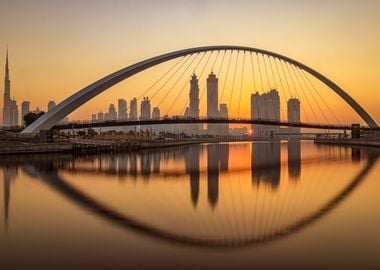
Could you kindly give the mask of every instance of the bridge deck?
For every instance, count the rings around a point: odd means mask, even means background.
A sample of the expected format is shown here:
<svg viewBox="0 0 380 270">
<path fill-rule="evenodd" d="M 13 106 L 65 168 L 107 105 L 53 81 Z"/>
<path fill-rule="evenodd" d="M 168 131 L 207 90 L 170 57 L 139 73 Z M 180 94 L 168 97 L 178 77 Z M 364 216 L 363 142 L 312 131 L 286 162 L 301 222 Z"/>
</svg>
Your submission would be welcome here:
<svg viewBox="0 0 380 270">
<path fill-rule="evenodd" d="M 304 122 L 295 123 L 280 121 L 257 119 L 237 119 L 239 118 L 231 119 L 224 119 L 216 118 L 218 119 L 196 118 L 172 118 L 168 119 L 148 120 L 133 120 L 129 121 L 125 120 L 119 120 L 96 122 L 73 122 L 65 124 L 61 124 L 53 126 L 53 129 L 57 130 L 72 129 L 90 128 L 105 127 L 128 126 L 160 125 L 177 124 L 202 124 L 206 123 L 211 124 L 244 124 L 267 125 L 273 126 L 292 127 L 307 128 L 316 129 L 339 130 L 350 130 L 352 126 L 346 125 L 318 124 L 319 123 L 302 123 Z M 380 131 L 380 128 L 361 127 L 362 130 Z"/>
</svg>

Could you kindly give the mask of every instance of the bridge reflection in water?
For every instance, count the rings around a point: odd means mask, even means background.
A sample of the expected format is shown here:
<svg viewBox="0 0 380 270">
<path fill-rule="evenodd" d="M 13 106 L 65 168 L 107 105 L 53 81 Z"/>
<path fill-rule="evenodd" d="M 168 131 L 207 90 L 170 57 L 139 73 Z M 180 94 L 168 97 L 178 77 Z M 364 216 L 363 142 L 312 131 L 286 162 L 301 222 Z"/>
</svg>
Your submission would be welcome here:
<svg viewBox="0 0 380 270">
<path fill-rule="evenodd" d="M 124 154 L 74 157 L 68 156 L 55 156 L 43 157 L 39 160 L 24 158 L 2 158 L 1 162 L 4 178 L 4 218 L 6 226 L 10 217 L 9 213 L 11 181 L 16 178 L 20 167 L 24 173 L 39 180 L 72 202 L 101 218 L 126 229 L 171 242 L 202 246 L 225 247 L 233 247 L 263 243 L 293 234 L 327 214 L 337 206 L 363 181 L 375 162 L 377 156 L 370 152 L 357 149 L 319 146 L 294 140 L 287 142 L 278 141 L 247 143 L 228 143 L 194 145 Z M 348 163 L 352 168 L 345 174 L 339 173 Z"/>
</svg>

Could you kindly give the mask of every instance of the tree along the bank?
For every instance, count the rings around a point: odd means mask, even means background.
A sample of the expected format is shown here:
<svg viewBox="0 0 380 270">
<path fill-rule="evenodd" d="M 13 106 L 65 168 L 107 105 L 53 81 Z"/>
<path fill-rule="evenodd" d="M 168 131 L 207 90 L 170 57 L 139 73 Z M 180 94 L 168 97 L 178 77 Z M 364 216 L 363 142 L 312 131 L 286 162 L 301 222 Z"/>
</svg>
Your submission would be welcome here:
<svg viewBox="0 0 380 270">
<path fill-rule="evenodd" d="M 31 124 L 35 121 L 45 113 L 44 111 L 39 111 L 41 112 L 30 112 L 26 114 L 23 118 L 25 126 L 29 126 Z"/>
</svg>

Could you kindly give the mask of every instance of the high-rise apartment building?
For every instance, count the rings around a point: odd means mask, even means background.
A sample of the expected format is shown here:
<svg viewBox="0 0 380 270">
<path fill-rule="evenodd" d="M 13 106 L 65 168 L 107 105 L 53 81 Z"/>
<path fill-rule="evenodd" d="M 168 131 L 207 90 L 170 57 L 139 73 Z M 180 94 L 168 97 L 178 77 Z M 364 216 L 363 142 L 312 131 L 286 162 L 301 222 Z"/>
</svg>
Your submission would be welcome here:
<svg viewBox="0 0 380 270">
<path fill-rule="evenodd" d="M 185 117 L 192 118 L 199 118 L 200 109 L 199 108 L 199 87 L 198 80 L 196 74 L 193 74 L 190 81 L 189 102 L 189 107 L 186 108 L 185 113 Z M 202 130 L 202 124 L 189 124 L 183 129 L 191 133 L 197 133 Z"/>
<path fill-rule="evenodd" d="M 97 115 L 97 120 L 100 121 L 104 121 L 104 113 L 100 111 Z"/>
<path fill-rule="evenodd" d="M 141 114 L 140 119 L 143 120 L 147 120 L 151 119 L 151 106 L 150 101 L 148 97 L 144 97 L 142 101 L 141 102 Z"/>
<path fill-rule="evenodd" d="M 117 114 L 116 109 L 114 104 L 110 104 L 108 112 L 108 115 L 107 120 L 116 120 L 117 118 Z"/>
<path fill-rule="evenodd" d="M 126 100 L 122 99 L 118 99 L 118 119 L 121 120 L 127 120 L 127 104 Z"/>
<path fill-rule="evenodd" d="M 47 110 L 49 111 L 56 106 L 56 105 L 55 101 L 49 101 L 48 103 Z"/>
<path fill-rule="evenodd" d="M 130 101 L 130 109 L 129 120 L 136 121 L 137 119 L 137 100 L 138 99 L 134 98 Z"/>
<path fill-rule="evenodd" d="M 21 105 L 21 121 L 23 125 L 25 124 L 24 121 L 24 116 L 30 112 L 30 102 L 28 101 L 23 101 Z"/>
<path fill-rule="evenodd" d="M 299 99 L 295 98 L 292 98 L 288 100 L 287 105 L 287 112 L 288 122 L 293 123 L 300 123 L 301 118 L 300 107 L 300 103 Z M 298 127 L 288 127 L 289 133 L 300 133 L 300 128 Z"/>
<path fill-rule="evenodd" d="M 155 120 L 159 120 L 160 118 L 160 111 L 159 107 L 154 107 L 152 111 L 152 119 Z"/>
<path fill-rule="evenodd" d="M 257 91 L 255 94 L 251 94 L 251 119 L 271 120 L 276 121 L 280 121 L 280 100 L 279 95 L 277 90 L 273 89 L 268 92 L 260 95 Z M 262 137 L 272 137 L 280 131 L 279 126 L 259 125 L 252 125 L 252 129 L 254 130 L 254 135 Z"/>
</svg>

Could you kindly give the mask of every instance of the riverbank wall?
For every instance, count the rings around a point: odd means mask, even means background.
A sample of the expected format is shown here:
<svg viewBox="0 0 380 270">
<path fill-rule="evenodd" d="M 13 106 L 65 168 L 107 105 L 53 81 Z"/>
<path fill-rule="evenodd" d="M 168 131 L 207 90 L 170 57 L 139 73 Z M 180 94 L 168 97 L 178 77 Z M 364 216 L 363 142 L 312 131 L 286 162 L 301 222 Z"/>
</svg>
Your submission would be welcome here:
<svg viewBox="0 0 380 270">
<path fill-rule="evenodd" d="M 336 138 L 338 139 L 315 139 L 314 142 L 316 144 L 326 144 L 333 145 L 352 146 L 370 147 L 374 147 L 379 148 L 380 146 L 380 137 L 379 139 L 375 138 L 367 139 L 368 138 L 352 139 L 349 138 L 345 139 L 341 139 Z"/>
</svg>

